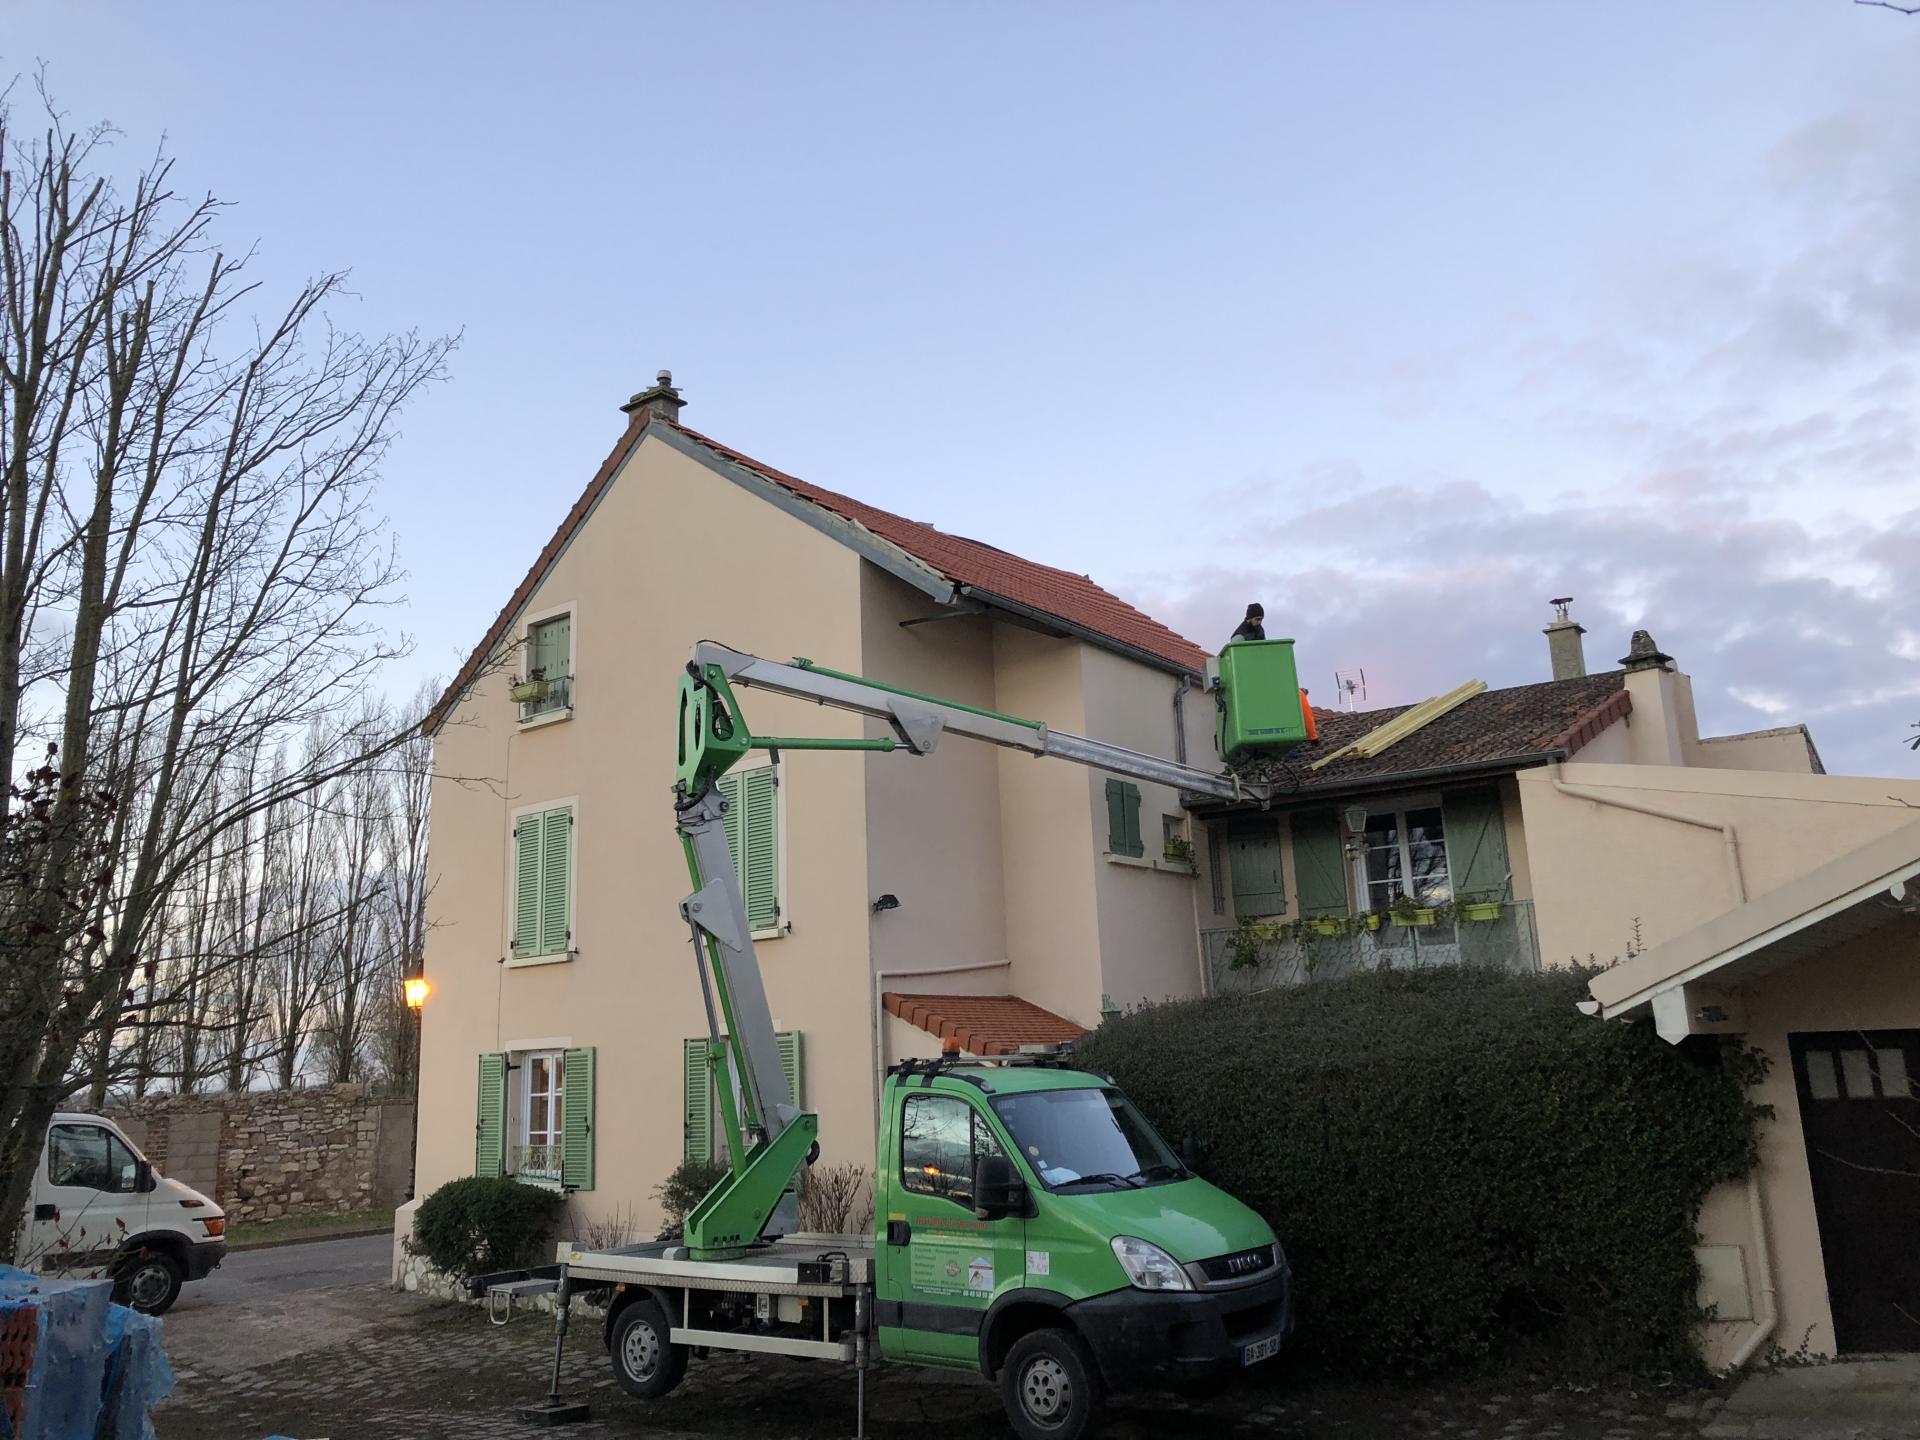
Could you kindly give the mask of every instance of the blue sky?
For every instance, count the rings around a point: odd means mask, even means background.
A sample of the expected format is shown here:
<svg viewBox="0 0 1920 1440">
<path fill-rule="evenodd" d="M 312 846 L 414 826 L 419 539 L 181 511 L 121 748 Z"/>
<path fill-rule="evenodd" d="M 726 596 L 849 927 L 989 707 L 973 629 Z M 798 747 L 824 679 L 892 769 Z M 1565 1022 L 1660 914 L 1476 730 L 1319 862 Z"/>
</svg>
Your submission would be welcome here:
<svg viewBox="0 0 1920 1440">
<path fill-rule="evenodd" d="M 185 184 L 233 200 L 222 235 L 260 245 L 256 272 L 274 295 L 310 273 L 350 266 L 358 298 L 335 318 L 359 330 L 464 331 L 448 382 L 409 411 L 382 490 L 407 569 L 415 656 L 395 687 L 457 664 L 607 450 L 623 398 L 668 365 L 687 391 L 687 422 L 792 473 L 1099 580 L 1209 645 L 1258 597 L 1324 700 L 1335 669 L 1366 668 L 1375 705 L 1411 701 L 1475 675 L 1497 685 L 1545 677 L 1546 597 L 1572 593 L 1597 667 L 1643 625 L 1694 675 L 1705 726 L 1719 733 L 1807 720 L 1834 771 L 1916 774 L 1901 737 L 1920 709 L 1920 20 L 1831 0 L 1560 4 L 333 4 L 323 7 L 6 0 L 0 58 L 9 72 L 40 61 L 73 118 L 114 120 L 129 160 L 166 136 Z"/>
</svg>

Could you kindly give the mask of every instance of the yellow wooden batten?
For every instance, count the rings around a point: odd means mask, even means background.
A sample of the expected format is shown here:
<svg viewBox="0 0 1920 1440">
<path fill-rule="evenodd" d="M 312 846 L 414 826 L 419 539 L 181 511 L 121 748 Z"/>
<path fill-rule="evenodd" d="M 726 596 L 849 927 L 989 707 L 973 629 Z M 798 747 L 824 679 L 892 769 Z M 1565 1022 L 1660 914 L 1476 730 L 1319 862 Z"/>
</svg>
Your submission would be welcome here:
<svg viewBox="0 0 1920 1440">
<path fill-rule="evenodd" d="M 1315 760 L 1309 768 L 1316 771 L 1344 757 L 1371 758 L 1487 689 L 1486 682 L 1476 679 L 1467 682 L 1444 694 L 1427 699 L 1330 754 Z"/>
</svg>

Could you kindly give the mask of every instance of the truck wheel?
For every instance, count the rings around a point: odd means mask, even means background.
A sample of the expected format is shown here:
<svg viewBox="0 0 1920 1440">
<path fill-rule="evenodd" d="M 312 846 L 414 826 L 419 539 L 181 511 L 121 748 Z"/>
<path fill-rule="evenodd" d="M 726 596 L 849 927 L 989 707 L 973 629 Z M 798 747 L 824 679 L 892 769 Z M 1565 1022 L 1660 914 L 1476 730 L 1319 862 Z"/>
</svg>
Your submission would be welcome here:
<svg viewBox="0 0 1920 1440">
<path fill-rule="evenodd" d="M 161 1250 L 149 1250 L 127 1261 L 116 1283 L 113 1296 L 115 1300 L 145 1314 L 158 1316 L 166 1312 L 178 1297 L 183 1281 L 183 1272 L 179 1262 L 170 1254 Z"/>
<path fill-rule="evenodd" d="M 669 1341 L 670 1326 L 662 1309 L 652 1296 L 643 1296 L 626 1307 L 615 1322 L 609 1347 L 617 1380 L 629 1394 L 642 1398 L 656 1398 L 672 1391 L 684 1377 L 687 1361 L 686 1347 Z"/>
<path fill-rule="evenodd" d="M 1001 1385 L 1006 1412 L 1016 1434 L 1024 1440 L 1076 1440 L 1087 1432 L 1101 1399 L 1099 1374 L 1085 1343 L 1072 1331 L 1056 1328 L 1039 1329 L 1021 1338 L 1012 1347 L 1001 1370 Z"/>
</svg>

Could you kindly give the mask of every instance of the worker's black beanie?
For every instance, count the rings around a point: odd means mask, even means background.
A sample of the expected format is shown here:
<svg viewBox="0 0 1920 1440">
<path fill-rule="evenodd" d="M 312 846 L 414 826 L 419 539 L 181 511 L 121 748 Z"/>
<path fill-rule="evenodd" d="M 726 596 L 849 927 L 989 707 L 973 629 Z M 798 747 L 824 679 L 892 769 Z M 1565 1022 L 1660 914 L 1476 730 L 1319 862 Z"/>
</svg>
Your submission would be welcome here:
<svg viewBox="0 0 1920 1440">
<path fill-rule="evenodd" d="M 1264 616 L 1264 611 L 1263 607 L 1260 603 L 1256 602 L 1248 605 L 1247 610 L 1247 616 Z"/>
</svg>

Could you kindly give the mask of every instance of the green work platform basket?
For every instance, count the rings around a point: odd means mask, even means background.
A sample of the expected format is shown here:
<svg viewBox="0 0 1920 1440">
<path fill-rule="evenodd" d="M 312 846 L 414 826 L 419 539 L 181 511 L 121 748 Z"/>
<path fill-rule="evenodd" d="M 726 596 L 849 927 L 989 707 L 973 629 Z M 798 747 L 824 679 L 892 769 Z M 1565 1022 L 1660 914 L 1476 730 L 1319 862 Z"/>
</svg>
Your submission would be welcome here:
<svg viewBox="0 0 1920 1440">
<path fill-rule="evenodd" d="M 1209 666 L 1209 678 L 1216 681 L 1221 702 L 1217 715 L 1216 736 L 1220 754 L 1227 758 L 1245 750 L 1281 754 L 1317 736 L 1298 681 L 1292 639 L 1231 641 Z"/>
</svg>

